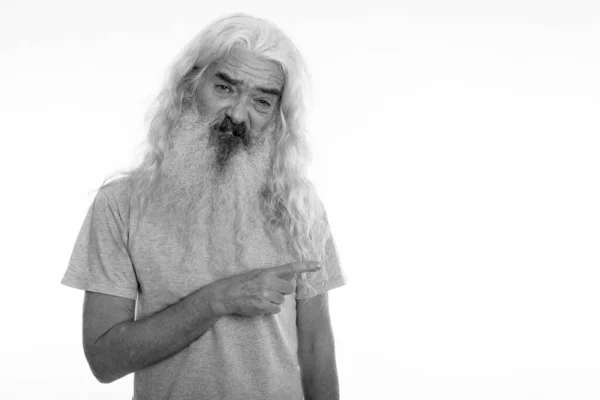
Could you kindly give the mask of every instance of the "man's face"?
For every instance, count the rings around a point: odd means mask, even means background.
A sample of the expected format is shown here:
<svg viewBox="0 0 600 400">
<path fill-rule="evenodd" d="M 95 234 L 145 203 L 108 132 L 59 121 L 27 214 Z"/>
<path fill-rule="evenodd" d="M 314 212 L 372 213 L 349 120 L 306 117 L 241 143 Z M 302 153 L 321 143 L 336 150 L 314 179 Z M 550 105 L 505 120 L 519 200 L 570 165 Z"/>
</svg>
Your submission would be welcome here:
<svg viewBox="0 0 600 400">
<path fill-rule="evenodd" d="M 237 53 L 209 67 L 204 73 L 196 93 L 197 107 L 182 116 L 180 123 L 173 133 L 174 147 L 166 153 L 161 169 L 164 177 L 161 181 L 159 215 L 167 216 L 178 225 L 191 228 L 185 235 L 193 243 L 194 237 L 205 234 L 211 237 L 211 247 L 208 251 L 216 264 L 225 265 L 236 263 L 231 257 L 237 257 L 231 247 L 233 238 L 237 233 L 251 232 L 262 217 L 260 210 L 260 195 L 269 174 L 274 143 L 274 121 L 279 109 L 279 100 L 283 85 L 283 75 L 275 63 L 264 61 L 246 53 Z"/>
<path fill-rule="evenodd" d="M 281 70 L 274 62 L 261 59 L 250 53 L 243 51 L 237 51 L 210 66 L 205 72 L 196 94 L 199 114 L 210 121 L 214 121 L 213 132 L 218 133 L 211 142 L 218 148 L 217 163 L 223 167 L 240 147 L 247 151 L 251 150 L 254 142 L 263 140 L 262 135 L 268 126 L 274 122 L 279 106 L 284 78 Z"/>
<path fill-rule="evenodd" d="M 215 117 L 227 115 L 237 124 L 243 122 L 247 124 L 249 129 L 259 132 L 270 122 L 278 108 L 278 104 L 284 81 L 282 71 L 274 62 L 261 59 L 250 53 L 243 51 L 236 51 L 209 67 L 205 72 L 197 93 L 197 99 L 201 113 L 210 119 Z"/>
</svg>

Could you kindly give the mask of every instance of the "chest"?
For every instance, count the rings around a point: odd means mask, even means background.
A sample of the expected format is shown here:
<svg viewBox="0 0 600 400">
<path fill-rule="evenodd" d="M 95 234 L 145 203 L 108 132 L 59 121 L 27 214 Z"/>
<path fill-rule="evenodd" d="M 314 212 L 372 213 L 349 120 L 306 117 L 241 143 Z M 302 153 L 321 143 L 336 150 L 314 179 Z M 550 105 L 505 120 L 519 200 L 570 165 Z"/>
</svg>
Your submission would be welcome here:
<svg viewBox="0 0 600 400">
<path fill-rule="evenodd" d="M 294 261 L 287 250 L 283 233 L 279 231 L 274 234 L 269 233 L 263 224 L 259 224 L 246 232 L 242 239 L 233 235 L 213 235 L 209 232 L 200 230 L 186 236 L 189 240 L 182 240 L 181 228 L 159 219 L 148 219 L 140 224 L 137 230 L 131 234 L 129 245 L 130 254 L 139 285 L 139 296 L 148 307 L 154 311 L 161 309 L 180 300 L 196 290 L 217 280 L 256 269 L 286 264 Z"/>
</svg>

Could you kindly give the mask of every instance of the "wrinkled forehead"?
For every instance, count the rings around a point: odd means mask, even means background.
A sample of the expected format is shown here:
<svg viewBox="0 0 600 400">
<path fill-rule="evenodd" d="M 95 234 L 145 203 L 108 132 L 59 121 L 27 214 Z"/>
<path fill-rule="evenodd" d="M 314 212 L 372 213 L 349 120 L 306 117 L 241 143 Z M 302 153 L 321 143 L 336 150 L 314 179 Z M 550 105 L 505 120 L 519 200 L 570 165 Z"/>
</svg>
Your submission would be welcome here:
<svg viewBox="0 0 600 400">
<path fill-rule="evenodd" d="M 281 93 L 284 85 L 284 74 L 279 64 L 271 60 L 265 59 L 245 50 L 233 50 L 217 61 L 211 66 L 209 75 L 213 76 L 220 72 L 226 74 L 236 80 L 242 81 L 244 85 L 251 89 L 258 87 L 265 87 L 279 90 Z"/>
</svg>

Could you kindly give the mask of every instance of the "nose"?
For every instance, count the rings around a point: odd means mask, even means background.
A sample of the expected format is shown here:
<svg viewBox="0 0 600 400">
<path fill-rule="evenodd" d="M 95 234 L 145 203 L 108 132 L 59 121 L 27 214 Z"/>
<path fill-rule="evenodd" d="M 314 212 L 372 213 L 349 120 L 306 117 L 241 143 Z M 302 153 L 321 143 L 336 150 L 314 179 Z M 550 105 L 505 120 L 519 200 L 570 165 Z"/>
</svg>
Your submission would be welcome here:
<svg viewBox="0 0 600 400">
<path fill-rule="evenodd" d="M 235 124 L 248 123 L 248 117 L 247 100 L 246 96 L 242 95 L 233 100 L 233 103 L 226 113 L 231 119 Z"/>
</svg>

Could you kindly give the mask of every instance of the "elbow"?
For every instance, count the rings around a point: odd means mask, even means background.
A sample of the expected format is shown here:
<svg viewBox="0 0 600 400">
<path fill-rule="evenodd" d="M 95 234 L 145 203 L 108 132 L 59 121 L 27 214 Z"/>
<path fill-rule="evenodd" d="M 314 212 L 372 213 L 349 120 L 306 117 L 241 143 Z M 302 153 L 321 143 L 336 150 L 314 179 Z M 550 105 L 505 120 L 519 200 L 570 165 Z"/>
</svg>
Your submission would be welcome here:
<svg viewBox="0 0 600 400">
<path fill-rule="evenodd" d="M 107 375 L 105 375 L 95 371 L 92 368 L 92 372 L 97 381 L 101 383 L 106 384 L 113 382 L 116 379 L 112 379 Z"/>
<path fill-rule="evenodd" d="M 103 384 L 108 384 L 114 382 L 122 377 L 113 373 L 112 373 L 105 368 L 99 368 L 99 366 L 94 366 L 92 363 L 88 362 L 91 371 L 97 381 Z"/>
<path fill-rule="evenodd" d="M 97 365 L 96 365 L 94 361 L 88 358 L 88 365 L 90 369 L 90 370 L 97 381 L 104 384 L 111 383 L 112 381 L 109 377 L 109 375 L 104 371 Z"/>
<path fill-rule="evenodd" d="M 107 367 L 107 364 L 100 353 L 96 350 L 92 348 L 84 348 L 84 351 L 88 365 L 93 375 L 98 382 L 105 384 L 111 383 L 115 381 L 121 377 L 117 375 Z"/>
<path fill-rule="evenodd" d="M 90 366 L 90 368 L 94 376 L 97 380 L 99 382 L 103 384 L 108 384 L 113 382 L 119 379 L 121 377 L 114 374 L 111 374 L 110 371 L 105 370 L 107 369 L 101 370 L 95 369 Z"/>
<path fill-rule="evenodd" d="M 106 384 L 110 383 L 116 380 L 116 378 L 113 378 L 107 370 L 107 369 L 102 367 L 98 362 L 92 358 L 87 359 L 90 370 L 97 381 L 101 383 Z"/>
</svg>

